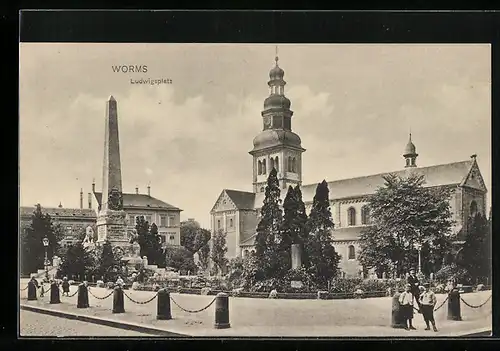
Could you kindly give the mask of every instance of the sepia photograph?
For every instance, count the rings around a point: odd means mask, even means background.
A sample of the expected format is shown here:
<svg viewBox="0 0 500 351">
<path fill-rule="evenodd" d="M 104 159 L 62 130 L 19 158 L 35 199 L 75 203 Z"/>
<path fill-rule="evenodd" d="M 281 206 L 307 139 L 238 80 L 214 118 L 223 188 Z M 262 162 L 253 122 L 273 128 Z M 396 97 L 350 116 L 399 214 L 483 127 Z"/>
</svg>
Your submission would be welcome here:
<svg viewBox="0 0 500 351">
<path fill-rule="evenodd" d="M 492 254 L 491 45 L 483 44 L 93 43 L 19 43 L 19 337 L 27 337 L 366 337 L 429 338 L 492 335 Z"/>
</svg>

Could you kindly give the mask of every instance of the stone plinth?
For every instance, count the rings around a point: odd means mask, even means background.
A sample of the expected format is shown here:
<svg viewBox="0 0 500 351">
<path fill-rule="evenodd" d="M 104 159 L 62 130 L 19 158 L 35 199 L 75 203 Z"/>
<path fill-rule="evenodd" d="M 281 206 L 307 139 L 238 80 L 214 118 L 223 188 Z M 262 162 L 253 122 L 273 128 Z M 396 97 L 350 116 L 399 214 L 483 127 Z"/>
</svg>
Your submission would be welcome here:
<svg viewBox="0 0 500 351">
<path fill-rule="evenodd" d="M 302 264 L 301 261 L 301 246 L 298 244 L 292 244 L 291 249 L 291 257 L 292 265 L 291 263 L 292 269 L 296 269 L 300 268 Z"/>
<path fill-rule="evenodd" d="M 97 220 L 98 243 L 101 243 L 107 240 L 115 247 L 118 243 L 118 247 L 129 243 L 127 232 L 126 221 L 125 222 L 126 215 L 125 211 L 106 210 L 99 213 Z"/>
</svg>

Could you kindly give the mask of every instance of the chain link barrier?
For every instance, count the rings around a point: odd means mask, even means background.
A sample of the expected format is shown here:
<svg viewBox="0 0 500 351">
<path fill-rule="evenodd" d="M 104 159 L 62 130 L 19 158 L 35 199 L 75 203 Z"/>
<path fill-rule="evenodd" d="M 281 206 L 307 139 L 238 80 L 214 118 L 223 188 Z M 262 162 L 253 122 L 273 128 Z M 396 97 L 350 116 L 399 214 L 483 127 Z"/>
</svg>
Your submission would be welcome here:
<svg viewBox="0 0 500 351">
<path fill-rule="evenodd" d="M 114 292 L 113 290 L 107 295 L 104 297 L 99 297 L 95 295 L 92 293 L 90 288 L 88 286 L 88 291 L 93 297 L 98 299 L 100 300 L 104 300 L 111 296 Z"/>
<path fill-rule="evenodd" d="M 192 313 L 198 313 L 203 311 L 209 308 L 216 300 L 216 298 L 215 298 L 205 307 L 198 310 L 189 310 L 182 307 L 171 297 L 170 298 L 175 305 L 183 311 L 185 312 Z"/>
<path fill-rule="evenodd" d="M 444 300 L 438 307 L 434 308 L 434 312 L 435 312 L 440 309 L 440 308 L 444 306 L 444 304 L 448 301 L 449 297 L 448 295 Z"/>
<path fill-rule="evenodd" d="M 463 303 L 467 306 L 471 308 L 476 309 L 481 307 L 485 305 L 492 297 L 492 295 L 490 295 L 482 304 L 475 306 L 468 303 L 461 297 L 460 298 Z"/>
<path fill-rule="evenodd" d="M 123 293 L 128 299 L 134 303 L 141 305 L 146 304 L 152 301 L 158 296 L 158 292 L 151 298 L 147 300 L 142 302 L 140 301 L 135 300 L 126 293 L 123 290 Z"/>
</svg>

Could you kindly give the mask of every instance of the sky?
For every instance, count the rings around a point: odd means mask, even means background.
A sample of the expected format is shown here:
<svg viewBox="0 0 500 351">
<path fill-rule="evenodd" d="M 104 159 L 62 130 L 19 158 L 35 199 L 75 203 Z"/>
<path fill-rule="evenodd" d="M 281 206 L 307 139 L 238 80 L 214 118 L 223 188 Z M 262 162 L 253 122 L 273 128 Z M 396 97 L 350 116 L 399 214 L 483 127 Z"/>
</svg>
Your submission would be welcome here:
<svg viewBox="0 0 500 351">
<path fill-rule="evenodd" d="M 182 209 L 181 219 L 193 218 L 209 229 L 209 212 L 223 189 L 252 190 L 252 158 L 248 153 L 253 147 L 252 140 L 262 129 L 263 100 L 270 94 L 267 84 L 276 53 L 276 46 L 265 44 L 142 44 L 20 43 L 20 206 L 39 204 L 46 207 L 78 207 L 80 188 L 88 194 L 94 177 L 97 190 L 101 190 L 106 99 L 111 95 L 117 99 L 123 191 L 133 193 L 137 185 L 142 194 L 151 183 L 151 195 Z M 285 70 L 285 95 L 291 100 L 292 130 L 298 134 L 306 151 L 303 155 L 303 185 L 397 170 L 404 168 L 403 152 L 410 131 L 418 153 L 417 166 L 426 166 L 465 160 L 475 153 L 488 190 L 491 191 L 491 72 L 490 45 L 417 45 L 279 44 L 279 66 Z M 114 72 L 112 67 L 122 65 L 147 66 L 147 73 Z M 162 79 L 170 84 L 131 84 L 131 79 Z M 488 193 L 488 207 L 492 199 Z"/>
</svg>

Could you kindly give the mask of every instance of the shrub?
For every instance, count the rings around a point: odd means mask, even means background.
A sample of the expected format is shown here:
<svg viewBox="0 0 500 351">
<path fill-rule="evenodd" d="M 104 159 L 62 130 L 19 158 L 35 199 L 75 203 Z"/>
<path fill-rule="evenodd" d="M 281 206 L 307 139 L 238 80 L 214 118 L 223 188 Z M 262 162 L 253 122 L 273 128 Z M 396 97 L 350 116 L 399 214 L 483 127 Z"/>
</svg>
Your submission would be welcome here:
<svg viewBox="0 0 500 351">
<path fill-rule="evenodd" d="M 470 284 L 471 280 L 470 276 L 466 269 L 460 268 L 454 264 L 449 265 L 445 265 L 435 274 L 435 279 L 441 283 L 445 283 L 449 280 L 452 279 L 459 283 L 466 284 Z"/>
<path fill-rule="evenodd" d="M 330 292 L 335 293 L 352 293 L 358 289 L 363 281 L 361 278 L 337 278 L 332 281 Z"/>
</svg>

